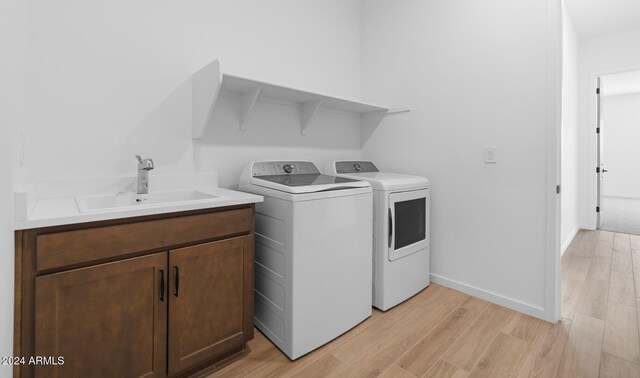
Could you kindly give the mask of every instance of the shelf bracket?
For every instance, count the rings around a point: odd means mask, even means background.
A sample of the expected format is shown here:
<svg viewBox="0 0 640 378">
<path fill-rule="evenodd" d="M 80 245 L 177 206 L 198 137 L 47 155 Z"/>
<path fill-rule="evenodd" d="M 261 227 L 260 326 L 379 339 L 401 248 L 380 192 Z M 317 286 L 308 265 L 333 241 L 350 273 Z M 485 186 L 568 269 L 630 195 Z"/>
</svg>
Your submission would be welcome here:
<svg viewBox="0 0 640 378">
<path fill-rule="evenodd" d="M 388 111 L 384 110 L 382 111 L 377 111 L 365 113 L 361 114 L 361 121 L 363 126 L 369 128 L 373 128 L 377 127 L 388 113 Z"/>
<path fill-rule="evenodd" d="M 307 131 L 312 120 L 315 114 L 316 114 L 322 103 L 322 100 L 314 100 L 303 103 L 302 113 L 301 128 L 301 135 L 306 135 Z"/>
<path fill-rule="evenodd" d="M 196 72 L 192 77 L 192 138 L 197 139 L 201 138 L 208 124 L 210 125 L 213 108 L 215 104 L 222 84 L 222 73 L 219 59 L 214 61 Z"/>
<path fill-rule="evenodd" d="M 242 93 L 242 102 L 239 117 L 239 124 L 241 132 L 246 130 L 246 125 L 250 118 L 251 113 L 258 98 L 261 92 L 261 88 L 255 88 L 255 89 Z"/>
<path fill-rule="evenodd" d="M 388 110 L 381 110 L 379 111 L 368 112 L 366 113 L 362 113 L 360 117 L 361 121 L 361 146 L 364 146 L 365 143 L 371 136 L 382 121 L 387 115 Z"/>
</svg>

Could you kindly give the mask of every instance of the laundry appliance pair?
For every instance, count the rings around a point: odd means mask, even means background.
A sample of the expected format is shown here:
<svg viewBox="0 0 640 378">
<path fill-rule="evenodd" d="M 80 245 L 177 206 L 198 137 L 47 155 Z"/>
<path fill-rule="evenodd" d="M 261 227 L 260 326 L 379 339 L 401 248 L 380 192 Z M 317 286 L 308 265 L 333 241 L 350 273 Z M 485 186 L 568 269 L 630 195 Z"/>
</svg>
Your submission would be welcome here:
<svg viewBox="0 0 640 378">
<path fill-rule="evenodd" d="M 264 196 L 264 202 L 256 204 L 255 277 L 255 326 L 290 358 L 295 359 L 315 349 L 347 331 L 371 315 L 371 306 L 386 310 L 414 295 L 429 284 L 429 181 L 423 178 L 379 172 L 372 162 L 336 161 L 323 174 L 311 161 L 258 161 L 247 165 L 240 178 L 239 189 Z"/>
</svg>

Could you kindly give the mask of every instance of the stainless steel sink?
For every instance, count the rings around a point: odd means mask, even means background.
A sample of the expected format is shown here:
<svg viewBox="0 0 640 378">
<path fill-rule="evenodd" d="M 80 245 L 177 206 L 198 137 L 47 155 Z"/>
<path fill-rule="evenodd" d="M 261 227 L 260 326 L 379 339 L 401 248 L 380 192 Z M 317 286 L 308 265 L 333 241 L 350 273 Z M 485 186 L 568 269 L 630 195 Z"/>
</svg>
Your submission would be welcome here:
<svg viewBox="0 0 640 378">
<path fill-rule="evenodd" d="M 147 194 L 125 193 L 121 193 L 110 195 L 99 195 L 79 196 L 75 198 L 78 208 L 80 212 L 86 212 L 112 210 L 121 210 L 145 207 L 154 207 L 194 202 L 201 202 L 214 200 L 221 197 L 194 190 L 179 191 L 154 192 Z"/>
</svg>

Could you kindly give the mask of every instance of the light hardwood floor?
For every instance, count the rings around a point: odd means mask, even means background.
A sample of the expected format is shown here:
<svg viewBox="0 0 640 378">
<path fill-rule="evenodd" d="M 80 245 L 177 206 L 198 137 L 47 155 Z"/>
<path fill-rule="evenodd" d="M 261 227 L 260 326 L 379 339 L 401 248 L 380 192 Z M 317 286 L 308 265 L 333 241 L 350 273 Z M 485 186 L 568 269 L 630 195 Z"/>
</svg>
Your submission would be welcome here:
<svg viewBox="0 0 640 378">
<path fill-rule="evenodd" d="M 562 321 L 554 325 L 435 284 L 388 312 L 374 311 L 373 316 L 342 336 L 292 363 L 256 329 L 256 338 L 249 343 L 250 352 L 213 373 L 209 377 L 322 377 L 326 376 L 363 377 L 377 376 L 392 377 L 640 377 L 640 352 L 638 311 L 640 303 L 640 237 L 601 231 L 579 231 L 562 259 Z"/>
</svg>

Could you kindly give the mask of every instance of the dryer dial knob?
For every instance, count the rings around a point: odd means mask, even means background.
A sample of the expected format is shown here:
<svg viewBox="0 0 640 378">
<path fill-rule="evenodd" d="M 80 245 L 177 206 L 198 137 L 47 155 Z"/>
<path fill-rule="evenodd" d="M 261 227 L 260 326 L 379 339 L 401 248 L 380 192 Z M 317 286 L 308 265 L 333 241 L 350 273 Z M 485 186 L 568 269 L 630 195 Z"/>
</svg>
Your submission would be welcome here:
<svg viewBox="0 0 640 378">
<path fill-rule="evenodd" d="M 355 171 L 358 172 L 359 172 L 363 169 L 362 168 L 360 163 L 355 163 L 353 166 Z"/>
<path fill-rule="evenodd" d="M 282 167 L 284 171 L 284 172 L 289 174 L 290 173 L 293 171 L 293 166 L 290 164 L 286 164 Z"/>
</svg>

